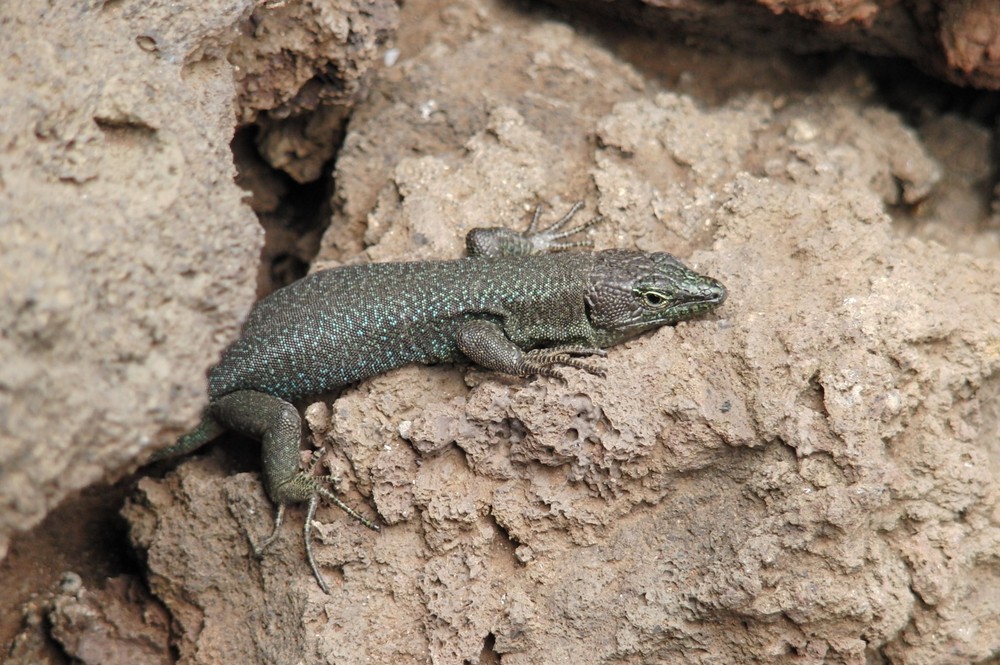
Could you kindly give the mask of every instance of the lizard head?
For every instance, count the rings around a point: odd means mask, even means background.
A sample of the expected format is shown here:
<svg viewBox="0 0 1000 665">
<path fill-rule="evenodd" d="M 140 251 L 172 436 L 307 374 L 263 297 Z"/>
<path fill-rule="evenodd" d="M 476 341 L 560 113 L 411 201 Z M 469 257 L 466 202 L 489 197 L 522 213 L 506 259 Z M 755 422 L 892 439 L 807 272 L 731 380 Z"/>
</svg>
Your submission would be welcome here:
<svg viewBox="0 0 1000 665">
<path fill-rule="evenodd" d="M 719 281 L 692 271 L 672 255 L 663 252 L 649 253 L 626 250 L 610 250 L 596 253 L 586 300 L 587 315 L 591 324 L 606 341 L 602 346 L 612 345 L 654 328 L 675 323 L 715 308 L 724 302 L 728 291 Z"/>
</svg>

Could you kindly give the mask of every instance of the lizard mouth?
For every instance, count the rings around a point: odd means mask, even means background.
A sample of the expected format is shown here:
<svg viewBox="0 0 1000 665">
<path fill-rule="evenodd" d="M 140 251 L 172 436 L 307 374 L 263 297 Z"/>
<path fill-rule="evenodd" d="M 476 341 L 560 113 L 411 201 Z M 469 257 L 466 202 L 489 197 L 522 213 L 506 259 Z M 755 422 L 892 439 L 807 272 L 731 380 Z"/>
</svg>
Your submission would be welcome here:
<svg viewBox="0 0 1000 665">
<path fill-rule="evenodd" d="M 691 313 L 695 313 L 712 309 L 719 306 L 725 302 L 728 294 L 727 290 L 722 283 L 712 278 L 707 277 L 703 277 L 704 283 L 701 288 L 696 291 L 691 293 L 679 306 L 684 307 L 693 307 L 694 309 L 686 310 Z"/>
<path fill-rule="evenodd" d="M 727 289 L 722 283 L 712 278 L 700 276 L 697 287 L 689 286 L 688 290 L 677 296 L 675 300 L 666 310 L 659 312 L 654 325 L 671 325 L 699 314 L 713 310 L 724 303 L 728 295 Z M 644 321 L 635 327 L 639 327 L 650 324 Z"/>
<path fill-rule="evenodd" d="M 699 276 L 699 283 L 695 285 L 689 285 L 685 291 L 677 295 L 673 303 L 658 317 L 660 321 L 670 324 L 675 323 L 695 315 L 709 311 L 721 305 L 726 299 L 728 294 L 727 290 L 721 282 L 709 277 Z"/>
</svg>

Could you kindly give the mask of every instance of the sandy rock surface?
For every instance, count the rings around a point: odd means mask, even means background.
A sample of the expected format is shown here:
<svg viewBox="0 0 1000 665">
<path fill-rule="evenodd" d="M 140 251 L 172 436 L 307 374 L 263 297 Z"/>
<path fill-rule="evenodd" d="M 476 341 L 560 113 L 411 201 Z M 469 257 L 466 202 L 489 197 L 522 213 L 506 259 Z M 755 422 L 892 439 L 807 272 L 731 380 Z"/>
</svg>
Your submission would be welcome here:
<svg viewBox="0 0 1000 665">
<path fill-rule="evenodd" d="M 332 598 L 321 594 L 304 564 L 299 524 L 289 525 L 274 552 L 258 565 L 240 531 L 261 537 L 269 526 L 267 500 L 251 476 L 214 477 L 209 461 L 193 462 L 165 481 L 144 480 L 128 513 L 139 548 L 148 550 L 153 589 L 179 619 L 181 652 L 193 663 L 234 643 L 252 645 L 252 658 L 275 659 L 272 621 L 281 620 L 282 647 L 319 662 L 474 662 L 491 651 L 507 663 L 686 660 L 733 662 L 798 656 L 831 662 L 862 662 L 877 653 L 912 662 L 984 658 L 1000 648 L 1000 627 L 995 619 L 998 545 L 995 433 L 999 274 L 995 264 L 896 233 L 886 210 L 926 199 L 941 178 L 941 166 L 900 117 L 834 78 L 814 93 L 782 101 L 766 94 L 740 96 L 715 108 L 643 84 L 632 69 L 559 23 L 525 24 L 514 18 L 466 25 L 467 37 L 453 44 L 434 43 L 403 62 L 353 122 L 336 170 L 341 236 L 363 223 L 366 260 L 458 257 L 464 232 L 480 223 L 520 226 L 536 199 L 560 211 L 581 195 L 609 221 L 593 233 L 597 247 L 670 248 L 730 286 L 730 299 L 717 314 L 644 337 L 609 352 L 606 380 L 574 372 L 565 385 L 546 379 L 514 379 L 462 368 L 404 368 L 308 408 L 312 436 L 353 504 L 378 514 L 388 528 L 376 535 L 329 507 L 317 521 L 318 560 L 334 582 Z M 261 618 L 233 627 L 227 615 L 233 606 Z M 335 257 L 349 245 L 333 231 L 324 252 Z"/>
<path fill-rule="evenodd" d="M 172 652 L 183 663 L 983 662 L 1000 653 L 1000 225 L 984 194 L 996 159 L 990 130 L 955 115 L 914 122 L 887 106 L 856 62 L 824 69 L 809 85 L 777 90 L 782 79 L 765 65 L 725 94 L 698 94 L 723 88 L 689 61 L 675 87 L 624 60 L 603 41 L 545 14 L 477 0 L 402 15 L 399 60 L 371 81 L 371 90 L 353 111 L 331 174 L 331 226 L 324 236 L 316 269 L 345 262 L 453 258 L 462 255 L 465 232 L 489 224 L 523 228 L 537 201 L 553 220 L 579 198 L 607 221 L 589 232 L 596 247 L 670 251 L 729 287 L 729 300 L 716 312 L 610 349 L 602 378 L 568 370 L 565 383 L 544 378 L 510 378 L 467 366 L 407 367 L 302 406 L 321 469 L 342 477 L 339 493 L 385 527 L 376 534 L 331 507 L 321 508 L 313 525 L 317 558 L 333 592 L 324 595 L 307 569 L 301 533 L 304 509 L 290 509 L 280 537 L 263 560 L 252 557 L 248 539 L 266 536 L 273 523 L 255 464 L 234 473 L 229 454 L 219 450 L 183 462 L 172 472 L 140 479 L 124 509 L 149 594 L 133 577 L 106 582 L 100 589 L 67 576 L 48 599 L 24 610 L 31 626 L 48 625 L 65 651 L 85 663 L 113 650 L 124 662 L 164 662 Z M 128 281 L 135 292 L 167 301 L 155 308 L 135 295 L 110 312 L 128 322 L 131 309 L 161 312 L 166 327 L 191 331 L 166 363 L 169 378 L 107 383 L 128 399 L 170 406 L 167 426 L 130 402 L 103 404 L 102 425 L 117 409 L 141 421 L 150 441 L 182 427 L 197 409 L 202 373 L 248 302 L 257 245 L 230 238 L 223 262 L 215 255 L 200 260 L 231 275 L 217 304 L 186 315 L 172 302 L 193 299 L 197 291 L 164 299 L 163 288 Z M 29 343 L 28 333 L 0 337 L 0 344 L 20 344 L 0 363 L 4 391 L 18 367 L 35 367 L 27 348 L 68 374 L 45 404 L 62 414 L 73 398 L 97 409 L 73 381 L 93 368 Z M 125 218 L 118 204 L 74 206 L 84 229 L 123 238 L 99 245 L 131 260 L 144 254 L 125 244 Z M 75 482 L 121 467 L 144 447 L 114 439 L 120 466 L 97 460 L 94 448 L 68 448 Z M 308 173 L 331 143 L 280 126 L 302 161 L 272 162 L 291 176 Z M 81 183 L 39 179 L 0 161 L 0 198 L 27 188 L 98 186 L 105 171 Z M 227 232 L 257 238 L 253 224 L 203 210 L 197 243 L 222 243 Z M 288 112 L 309 115 L 308 97 L 279 86 L 259 105 L 268 122 Z M 79 275 L 82 263 L 54 260 L 45 279 L 35 278 L 42 294 Z M 159 280 L 192 279 L 172 264 L 194 251 L 159 247 Z M 77 337 L 98 332 L 64 323 L 65 349 L 77 343 L 97 358 L 105 339 Z M 224 191 L 245 218 L 230 173 L 203 200 L 218 206 Z M 186 239 L 178 221 L 143 213 L 151 229 Z M 26 630 L 11 662 L 39 662 Z M 31 414 L 40 428 L 76 422 L 44 411 Z M 237 101 L 262 98 L 228 89 L 226 113 L 237 118 Z M 0 232 L 30 234 L 27 211 Z M 287 43 L 330 44 L 281 32 Z M 231 439 L 229 448 L 247 447 L 253 460 L 257 444 Z M 88 292 L 116 293 L 102 280 Z M 273 8 L 301 18 L 303 7 Z M 69 207 L 54 193 L 45 205 Z"/>
<path fill-rule="evenodd" d="M 226 64 L 210 56 L 252 11 L 252 3 L 203 3 L 183 20 L 156 6 L 140 16 L 124 4 L 80 4 L 77 11 L 32 1 L 4 5 L 2 30 L 19 38 L 0 40 L 5 76 L 0 77 L 0 93 L 6 110 L 0 117 L 0 331 L 0 556 L 5 555 L 10 532 L 33 526 L 66 495 L 97 481 L 118 477 L 153 445 L 184 431 L 198 416 L 205 388 L 204 372 L 190 370 L 212 362 L 236 328 L 253 295 L 253 278 L 262 235 L 236 186 L 229 144 L 233 131 L 235 89 Z"/>
</svg>

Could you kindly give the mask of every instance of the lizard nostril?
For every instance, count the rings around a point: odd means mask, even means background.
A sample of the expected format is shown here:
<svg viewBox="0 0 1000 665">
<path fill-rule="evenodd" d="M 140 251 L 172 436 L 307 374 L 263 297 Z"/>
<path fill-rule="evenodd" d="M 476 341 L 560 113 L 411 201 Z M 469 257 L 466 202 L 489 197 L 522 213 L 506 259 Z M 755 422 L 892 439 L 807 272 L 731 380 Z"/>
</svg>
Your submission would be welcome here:
<svg viewBox="0 0 1000 665">
<path fill-rule="evenodd" d="M 726 287 L 721 283 L 713 279 L 709 289 L 709 293 L 712 301 L 713 301 L 720 305 L 726 300 L 728 293 Z"/>
</svg>

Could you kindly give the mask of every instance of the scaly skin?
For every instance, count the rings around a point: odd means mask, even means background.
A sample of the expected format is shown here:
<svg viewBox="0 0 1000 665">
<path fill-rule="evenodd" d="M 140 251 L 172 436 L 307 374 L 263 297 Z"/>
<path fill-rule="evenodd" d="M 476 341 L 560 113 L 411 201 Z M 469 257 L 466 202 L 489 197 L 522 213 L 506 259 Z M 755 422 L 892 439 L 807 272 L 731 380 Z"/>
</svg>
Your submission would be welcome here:
<svg viewBox="0 0 1000 665">
<path fill-rule="evenodd" d="M 291 400 L 326 392 L 408 364 L 468 361 L 493 370 L 520 376 L 535 374 L 561 378 L 558 366 L 569 366 L 603 376 L 603 370 L 581 356 L 603 355 L 603 349 L 660 326 L 672 324 L 717 307 L 725 300 L 726 290 L 718 281 L 691 271 L 670 254 L 617 250 L 550 254 L 544 252 L 588 245 L 564 240 L 598 221 L 565 230 L 580 204 L 545 231 L 536 232 L 539 210 L 524 234 L 501 228 L 472 230 L 467 239 L 469 258 L 455 260 L 353 265 L 315 273 L 259 301 L 249 316 L 239 337 L 209 374 L 209 403 L 200 426 L 157 455 L 158 460 L 194 450 L 227 429 L 262 440 L 264 483 L 278 511 L 273 532 L 255 551 L 259 556 L 276 537 L 287 504 L 309 501 L 305 530 L 307 557 L 322 590 L 329 590 L 315 563 L 310 542 L 311 521 L 320 497 L 327 498 L 372 529 L 380 527 L 352 510 L 322 485 L 327 479 L 299 470 L 301 419 Z"/>
</svg>

